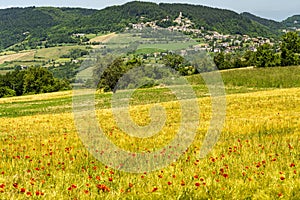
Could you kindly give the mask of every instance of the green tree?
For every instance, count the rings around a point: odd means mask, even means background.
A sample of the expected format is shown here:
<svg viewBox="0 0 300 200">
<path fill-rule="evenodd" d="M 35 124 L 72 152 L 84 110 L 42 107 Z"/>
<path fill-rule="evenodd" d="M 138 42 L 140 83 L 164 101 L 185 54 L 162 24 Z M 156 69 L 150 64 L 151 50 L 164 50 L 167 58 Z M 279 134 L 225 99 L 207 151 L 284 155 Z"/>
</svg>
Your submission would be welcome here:
<svg viewBox="0 0 300 200">
<path fill-rule="evenodd" d="M 179 69 L 184 62 L 184 58 L 182 56 L 174 54 L 168 54 L 163 57 L 163 63 L 168 67 L 170 67 L 176 70 L 180 70 Z"/>
<path fill-rule="evenodd" d="M 16 92 L 8 87 L 6 86 L 2 87 L 4 86 L 0 86 L 0 98 L 5 97 L 11 97 L 16 95 Z"/>
<path fill-rule="evenodd" d="M 275 55 L 275 52 L 272 46 L 271 45 L 266 43 L 258 47 L 256 54 L 256 66 L 259 67 L 271 67 L 276 66 L 278 65 L 280 61 L 279 62 L 279 57 Z"/>
<path fill-rule="evenodd" d="M 196 68 L 189 63 L 185 58 L 180 55 L 174 54 L 167 54 L 169 55 L 165 55 L 162 59 L 163 64 L 167 67 L 169 67 L 177 71 L 182 75 L 184 76 L 189 75 L 195 74 L 198 72 Z"/>
<path fill-rule="evenodd" d="M 300 53 L 300 38 L 297 32 L 289 32 L 282 36 L 281 53 L 281 65 L 284 66 L 288 66 L 295 65 L 299 64 L 299 57 L 298 53 Z"/>
<path fill-rule="evenodd" d="M 243 62 L 245 62 L 245 66 L 253 66 L 257 63 L 256 62 L 255 52 L 251 51 L 250 52 L 249 50 L 245 52 L 243 56 L 243 57 L 245 61 Z"/>
<path fill-rule="evenodd" d="M 98 88 L 104 90 L 104 92 L 112 91 L 115 92 L 116 86 L 120 78 L 127 72 L 131 69 L 133 68 L 141 65 L 141 60 L 135 56 L 126 61 L 122 58 L 117 58 L 110 64 L 108 64 L 108 66 L 104 71 L 102 75 L 98 84 Z M 101 73 L 101 69 L 97 69 L 94 73 L 97 72 L 96 76 L 97 78 L 97 74 Z M 104 67 L 100 66 L 100 68 Z"/>
<path fill-rule="evenodd" d="M 216 53 L 214 57 L 214 61 L 216 65 L 219 70 L 226 69 L 225 60 L 225 56 L 223 52 L 219 52 L 221 53 Z"/>
<path fill-rule="evenodd" d="M 61 81 L 57 79 L 54 78 L 52 73 L 45 68 L 41 67 L 32 67 L 27 70 L 25 75 L 24 76 L 24 81 L 23 85 L 24 85 L 23 93 L 26 94 L 31 93 L 35 94 L 42 93 L 53 92 L 69 88 L 68 83 L 67 81 Z"/>
</svg>

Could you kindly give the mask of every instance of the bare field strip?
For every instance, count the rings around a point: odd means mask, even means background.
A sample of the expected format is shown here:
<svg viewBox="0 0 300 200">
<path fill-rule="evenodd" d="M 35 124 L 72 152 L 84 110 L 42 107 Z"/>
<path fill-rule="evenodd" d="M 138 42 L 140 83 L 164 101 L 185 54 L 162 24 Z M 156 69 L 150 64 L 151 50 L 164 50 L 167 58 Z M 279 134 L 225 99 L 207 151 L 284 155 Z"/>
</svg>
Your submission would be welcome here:
<svg viewBox="0 0 300 200">
<path fill-rule="evenodd" d="M 30 52 L 26 52 L 13 54 L 0 56 L 0 64 L 4 64 L 2 63 L 12 61 L 18 60 L 21 60 L 26 57 L 31 57 L 31 55 L 33 59 L 34 55 L 34 51 L 28 51 Z"/>
<path fill-rule="evenodd" d="M 92 42 L 100 42 L 105 43 L 107 42 L 118 34 L 114 33 L 111 33 L 111 34 L 99 36 L 94 38 L 89 41 Z"/>
</svg>

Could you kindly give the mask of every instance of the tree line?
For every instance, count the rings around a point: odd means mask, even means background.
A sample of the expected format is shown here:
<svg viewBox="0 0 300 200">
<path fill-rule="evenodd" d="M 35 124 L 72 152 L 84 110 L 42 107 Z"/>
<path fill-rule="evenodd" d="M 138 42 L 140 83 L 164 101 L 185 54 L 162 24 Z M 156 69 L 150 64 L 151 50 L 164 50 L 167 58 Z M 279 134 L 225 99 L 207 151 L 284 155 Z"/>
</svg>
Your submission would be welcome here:
<svg viewBox="0 0 300 200">
<path fill-rule="evenodd" d="M 68 81 L 60 79 L 54 78 L 53 74 L 45 68 L 41 67 L 32 67 L 25 70 L 16 70 L 9 72 L 4 75 L 0 75 L 0 98 L 5 97 L 19 96 L 27 94 L 35 94 L 53 92 L 70 89 L 70 85 Z"/>
</svg>

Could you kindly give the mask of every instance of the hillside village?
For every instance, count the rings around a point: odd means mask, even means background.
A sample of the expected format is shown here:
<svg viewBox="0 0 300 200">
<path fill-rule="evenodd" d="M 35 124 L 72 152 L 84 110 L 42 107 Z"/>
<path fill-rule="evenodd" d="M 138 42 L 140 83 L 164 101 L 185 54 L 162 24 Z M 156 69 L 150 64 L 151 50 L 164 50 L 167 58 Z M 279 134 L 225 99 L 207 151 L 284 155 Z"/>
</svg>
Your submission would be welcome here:
<svg viewBox="0 0 300 200">
<path fill-rule="evenodd" d="M 257 47 L 267 43 L 273 46 L 277 43 L 272 39 L 267 38 L 263 37 L 251 37 L 247 35 L 236 35 L 222 34 L 216 31 L 206 30 L 203 26 L 199 29 L 194 28 L 194 23 L 181 12 L 180 12 L 178 17 L 172 21 L 175 25 L 167 27 L 168 30 L 173 31 L 178 31 L 192 36 L 196 41 L 200 43 L 198 47 L 200 50 L 204 50 L 209 52 L 213 52 L 217 53 L 222 51 L 226 53 L 243 50 L 257 51 Z M 163 28 L 157 25 L 158 21 L 152 21 L 150 22 L 143 22 L 135 24 L 131 24 L 131 27 L 126 28 L 128 29 L 133 28 L 131 29 L 141 30 L 148 27 L 151 27 L 155 29 L 159 29 Z M 168 16 L 167 18 L 161 20 L 161 22 L 166 22 L 171 21 Z"/>
</svg>

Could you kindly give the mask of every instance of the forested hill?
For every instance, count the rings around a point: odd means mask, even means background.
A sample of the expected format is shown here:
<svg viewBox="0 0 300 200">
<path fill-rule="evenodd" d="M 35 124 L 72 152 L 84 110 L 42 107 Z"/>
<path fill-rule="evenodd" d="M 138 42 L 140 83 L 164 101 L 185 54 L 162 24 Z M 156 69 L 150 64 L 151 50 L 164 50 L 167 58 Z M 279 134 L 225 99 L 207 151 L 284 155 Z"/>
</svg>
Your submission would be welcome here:
<svg viewBox="0 0 300 200">
<path fill-rule="evenodd" d="M 293 16 L 288 18 L 282 22 L 286 27 L 289 27 L 300 28 L 300 15 L 295 15 Z"/>
<path fill-rule="evenodd" d="M 214 30 L 221 33 L 232 34 L 245 34 L 259 36 L 269 36 L 276 35 L 280 26 L 275 23 L 264 23 L 264 20 L 256 20 L 251 17 L 228 10 L 207 7 L 198 5 L 178 4 L 165 4 L 167 3 L 158 4 L 146 2 L 139 2 L 135 1 L 119 6 L 113 6 L 100 10 L 76 8 L 33 7 L 23 8 L 0 9 L 0 50 L 20 42 L 24 41 L 31 44 L 28 46 L 39 46 L 41 42 L 48 44 L 69 43 L 74 43 L 78 42 L 75 38 L 71 37 L 73 33 L 94 33 L 112 31 L 121 31 L 128 27 L 130 23 L 145 21 L 161 20 L 168 17 L 173 20 L 182 12 L 184 16 L 189 18 L 195 24 L 195 28 L 203 27 L 207 30 Z"/>
<path fill-rule="evenodd" d="M 98 10 L 94 10 L 77 8 L 65 8 L 43 7 L 39 8 L 35 7 L 30 7 L 26 8 L 18 8 L 0 9 L 0 49 L 6 48 L 14 44 L 25 40 L 29 40 L 29 42 L 37 43 L 41 41 L 59 40 L 68 42 L 72 39 L 69 36 L 71 32 L 75 32 L 78 27 L 77 21 L 85 17 L 92 16 L 90 15 Z"/>
<path fill-rule="evenodd" d="M 267 27 L 271 30 L 281 29 L 285 28 L 285 25 L 282 23 L 272 20 L 259 17 L 247 12 L 243 12 L 245 13 L 241 13 L 241 15 L 254 21 L 263 25 Z"/>
</svg>

